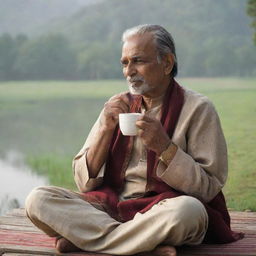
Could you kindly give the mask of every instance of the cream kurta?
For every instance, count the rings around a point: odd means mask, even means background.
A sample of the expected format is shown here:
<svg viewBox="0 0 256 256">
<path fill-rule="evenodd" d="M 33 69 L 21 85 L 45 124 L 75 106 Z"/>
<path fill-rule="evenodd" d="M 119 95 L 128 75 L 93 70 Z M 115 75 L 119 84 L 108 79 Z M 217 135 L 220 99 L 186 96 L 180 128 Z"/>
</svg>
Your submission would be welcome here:
<svg viewBox="0 0 256 256">
<path fill-rule="evenodd" d="M 185 244 L 194 245 L 202 242 L 208 227 L 208 216 L 204 206 L 199 200 L 190 196 L 181 196 L 169 199 L 165 199 L 156 204 L 145 213 L 137 213 L 132 220 L 122 223 L 112 218 L 102 209 L 95 208 L 92 204 L 86 202 L 80 194 L 59 187 L 40 187 L 33 190 L 27 198 L 25 207 L 28 216 L 34 224 L 50 236 L 56 236 L 61 235 L 83 250 L 95 252 L 100 252 L 119 255 L 130 255 L 146 251 L 150 251 L 162 243 L 174 246 Z M 212 105 L 206 97 L 186 90 L 185 101 L 172 141 L 179 146 L 178 150 L 171 163 L 168 167 L 160 163 L 157 171 L 162 180 L 176 189 L 207 201 L 214 197 L 222 187 L 226 179 L 227 167 L 226 146 L 217 115 Z M 131 159 L 126 174 L 126 183 L 121 198 L 144 196 L 146 183 L 146 158 L 145 149 L 140 140 L 136 137 Z M 86 152 L 94 138 L 98 135 L 99 119 L 94 126 L 83 148 L 75 158 L 73 164 L 76 183 L 80 191 L 90 191 L 101 184 L 105 166 L 103 166 L 97 178 L 93 179 L 88 179 L 88 171 L 86 163 Z M 160 105 L 145 114 L 156 116 L 160 113 Z"/>
<path fill-rule="evenodd" d="M 172 140 L 178 146 L 178 150 L 175 155 L 169 166 L 161 162 L 158 164 L 157 174 L 163 181 L 175 189 L 207 202 L 214 198 L 224 185 L 227 177 L 227 152 L 226 145 L 219 119 L 214 107 L 207 97 L 192 91 L 185 88 L 185 98 L 184 103 Z M 122 197 L 142 197 L 145 191 L 146 174 L 146 161 L 143 146 L 140 141 L 136 138 L 133 151 L 140 156 L 135 158 L 133 155 L 126 172 L 126 181 L 131 183 L 126 184 Z M 76 156 L 73 162 L 73 170 L 76 183 L 80 191 L 84 192 L 92 190 L 102 184 L 105 167 L 104 163 L 97 178 L 90 179 L 88 173 L 88 168 L 86 162 L 86 154 L 91 142 L 98 135 L 98 131 L 100 120 L 100 116 L 92 129 L 83 147 Z M 131 178 L 131 171 L 134 175 L 133 168 L 137 168 L 138 174 Z M 159 113 L 159 108 L 151 109 L 155 116 Z M 127 187 L 132 188 L 130 192 Z"/>
</svg>

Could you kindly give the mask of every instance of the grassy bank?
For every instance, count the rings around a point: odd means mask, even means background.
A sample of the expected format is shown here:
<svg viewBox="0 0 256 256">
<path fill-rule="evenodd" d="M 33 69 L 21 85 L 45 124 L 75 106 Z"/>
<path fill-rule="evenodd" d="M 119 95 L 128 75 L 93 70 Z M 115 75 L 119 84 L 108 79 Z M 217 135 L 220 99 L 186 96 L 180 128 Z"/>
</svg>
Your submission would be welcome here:
<svg viewBox="0 0 256 256">
<path fill-rule="evenodd" d="M 107 98 L 115 93 L 126 90 L 125 82 L 121 81 L 110 81 L 66 82 L 16 82 L 0 83 L 0 135 L 1 139 L 0 154 L 4 154 L 7 150 L 16 150 L 22 152 L 27 156 L 28 162 L 34 170 L 48 176 L 51 184 L 71 188 L 75 188 L 72 176 L 71 165 L 71 160 L 74 155 L 81 147 L 93 123 Z M 219 114 L 227 141 L 229 152 L 229 178 L 224 190 L 229 207 L 236 210 L 244 210 L 248 209 L 256 211 L 256 200 L 255 196 L 256 184 L 255 178 L 256 174 L 256 151 L 255 147 L 256 135 L 255 131 L 256 121 L 256 79 L 241 79 L 233 78 L 211 79 L 179 79 L 180 83 L 190 88 L 198 91 L 208 96 L 214 103 Z"/>
<path fill-rule="evenodd" d="M 59 155 L 51 156 L 47 155 L 41 156 L 37 156 L 29 155 L 26 160 L 30 167 L 39 174 L 47 176 L 51 185 L 60 186 L 68 188 L 74 190 L 76 189 L 71 168 L 72 157 L 70 156 L 57 156 Z"/>
</svg>

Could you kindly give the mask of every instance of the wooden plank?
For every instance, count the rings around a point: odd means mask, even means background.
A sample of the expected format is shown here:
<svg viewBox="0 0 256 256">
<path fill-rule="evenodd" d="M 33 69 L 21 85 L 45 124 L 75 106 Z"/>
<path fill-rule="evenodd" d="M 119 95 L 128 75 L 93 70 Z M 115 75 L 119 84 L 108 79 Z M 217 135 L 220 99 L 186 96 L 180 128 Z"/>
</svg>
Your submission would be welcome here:
<svg viewBox="0 0 256 256">
<path fill-rule="evenodd" d="M 182 248 L 178 249 L 178 255 L 180 256 L 203 255 L 215 255 L 213 256 L 222 255 L 230 255 L 235 256 L 239 255 L 250 256 L 255 256 L 256 254 L 256 246 L 255 244 L 256 240 L 251 238 L 245 238 L 245 239 L 237 241 L 237 242 L 227 244 L 211 245 L 207 245 L 203 244 L 203 245 L 192 247 L 187 247 L 183 246 Z"/>
<path fill-rule="evenodd" d="M 4 253 L 3 256 L 35 256 L 35 254 L 31 254 L 24 253 L 20 254 L 22 253 Z M 45 256 L 45 254 L 36 254 L 38 256 Z"/>
<path fill-rule="evenodd" d="M 0 231 L 1 229 L 8 230 L 12 230 L 29 231 L 42 234 L 43 232 L 33 225 L 33 223 L 26 217 L 24 209 L 14 209 L 14 210 L 6 214 L 6 216 L 1 216 L 0 219 Z"/>
<path fill-rule="evenodd" d="M 32 254 L 36 255 L 40 254 L 45 255 L 63 255 L 56 252 L 55 246 L 55 238 L 48 237 L 47 235 L 32 232 L 28 232 L 13 230 L 0 230 L 0 242 L 1 240 L 0 249 L 0 253 L 5 253 L 3 254 L 9 253 Z M 96 256 L 110 256 L 106 254 L 86 253 L 82 252 L 80 253 L 76 253 L 62 254 L 65 255 Z"/>
<path fill-rule="evenodd" d="M 6 216 L 19 216 L 26 217 L 25 209 L 23 208 L 16 208 L 11 211 L 7 212 L 8 213 L 4 215 Z"/>
<path fill-rule="evenodd" d="M 34 247 L 32 248 L 28 246 L 24 246 L 20 247 L 15 245 L 11 248 L 7 245 L 7 246 L 5 249 L 3 244 L 4 251 L 3 254 L 1 254 L 1 249 L 0 251 L 0 255 L 8 256 L 18 255 L 22 256 L 27 255 L 38 255 L 36 256 L 43 255 L 41 256 L 49 255 L 68 256 L 113 256 L 113 255 L 97 253 L 83 252 L 71 253 L 67 253 L 63 254 L 59 253 L 54 249 L 48 250 L 50 249 L 45 250 L 45 248 L 41 247 Z M 114 255 L 117 256 L 119 255 Z"/>
<path fill-rule="evenodd" d="M 2 252 L 4 256 L 9 255 L 20 255 L 24 256 L 24 254 L 27 255 L 51 255 L 79 256 L 112 256 L 108 254 L 89 253 L 85 252 L 69 253 L 62 254 L 57 252 L 55 249 L 56 248 L 49 248 L 33 246 L 32 247 L 28 246 L 25 246 L 13 245 L 11 248 L 9 244 L 1 244 L 0 249 L 0 253 Z"/>
<path fill-rule="evenodd" d="M 5 256 L 6 253 L 16 253 L 23 254 L 46 255 L 56 255 L 56 253 L 55 249 L 47 250 L 46 251 L 44 247 L 39 247 L 33 246 L 33 248 L 32 248 L 28 246 L 12 245 L 11 248 L 9 244 L 1 244 L 0 248 L 0 252 L 3 252 Z"/>
<path fill-rule="evenodd" d="M 23 217 L 7 216 L 2 216 L 0 219 L 0 225 L 2 224 L 21 226 L 32 226 L 32 225 L 31 221 L 27 218 Z"/>
<path fill-rule="evenodd" d="M 35 256 L 35 254 L 31 254 L 24 253 L 20 254 L 22 253 L 4 253 L 3 256 Z M 38 256 L 45 256 L 45 254 L 36 254 Z"/>
<path fill-rule="evenodd" d="M 41 231 L 35 227 L 25 215 L 24 209 L 17 209 L 0 218 L 0 255 L 9 256 L 21 256 L 28 255 L 26 256 L 37 255 L 61 255 L 56 253 L 54 246 L 54 239 L 47 236 Z M 219 245 L 204 245 L 189 247 L 184 246 L 178 249 L 178 256 L 208 256 L 220 256 L 227 255 L 238 256 L 249 256 L 256 255 L 256 212 L 230 212 L 232 223 L 232 228 L 236 231 L 243 231 L 245 234 L 245 238 L 234 243 Z M 80 253 L 64 254 L 67 255 L 100 256 L 107 256 L 106 254 L 86 253 Z"/>
<path fill-rule="evenodd" d="M 62 254 L 54 253 L 56 254 L 52 254 L 50 255 L 66 256 L 102 256 L 106 255 L 104 256 L 108 256 L 110 255 L 103 254 L 87 253 L 86 254 L 82 253 L 74 253 Z M 51 254 L 39 254 L 35 252 L 36 253 L 19 253 L 16 252 L 12 253 L 5 253 L 1 255 L 4 256 L 36 256 L 34 255 L 38 256 L 42 256 L 49 255 Z"/>
<path fill-rule="evenodd" d="M 1 229 L 4 230 L 12 230 L 23 231 L 28 232 L 26 231 L 37 233 L 41 233 L 42 235 L 43 231 L 42 231 L 37 228 L 33 226 L 23 226 L 7 225 L 0 225 L 0 231 Z"/>
</svg>

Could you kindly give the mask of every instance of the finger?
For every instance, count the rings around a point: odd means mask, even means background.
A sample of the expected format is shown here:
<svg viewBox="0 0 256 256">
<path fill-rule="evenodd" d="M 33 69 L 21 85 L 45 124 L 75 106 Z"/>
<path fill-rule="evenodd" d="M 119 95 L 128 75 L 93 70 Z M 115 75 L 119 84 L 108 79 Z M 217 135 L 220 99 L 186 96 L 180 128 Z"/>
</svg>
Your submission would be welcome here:
<svg viewBox="0 0 256 256">
<path fill-rule="evenodd" d="M 108 101 L 114 101 L 118 100 L 123 101 L 125 104 L 129 105 L 129 98 L 125 95 L 121 95 L 123 94 L 119 95 L 116 95 L 110 98 Z"/>
<path fill-rule="evenodd" d="M 124 104 L 119 102 L 118 105 L 114 105 L 111 107 L 116 108 L 121 110 L 120 114 L 121 113 L 125 113 L 129 112 L 129 107 L 128 106 Z"/>
<path fill-rule="evenodd" d="M 112 101 L 110 102 L 114 101 L 119 100 L 121 101 L 128 106 L 130 105 L 130 101 L 128 97 L 126 91 L 125 93 L 121 93 L 113 96 L 108 100 L 108 102 Z"/>
<path fill-rule="evenodd" d="M 143 116 L 140 116 L 137 120 L 138 123 L 144 125 L 144 124 L 147 125 L 154 125 L 151 123 L 155 123 L 157 122 L 158 124 L 159 120 L 155 119 L 145 115 L 141 115 Z"/>
<path fill-rule="evenodd" d="M 138 117 L 137 121 L 139 121 L 143 120 L 143 119 L 145 115 L 146 114 L 142 114 Z"/>
<path fill-rule="evenodd" d="M 148 123 L 142 120 L 138 120 L 137 122 L 136 120 L 136 125 L 139 129 L 146 130 L 149 125 Z"/>
<path fill-rule="evenodd" d="M 153 118 L 148 116 L 149 115 L 144 115 L 139 119 L 147 122 L 153 122 L 157 120 Z"/>
<path fill-rule="evenodd" d="M 137 136 L 139 137 L 143 137 L 145 133 L 145 131 L 143 129 L 139 128 L 137 130 Z"/>
<path fill-rule="evenodd" d="M 121 113 L 123 113 L 123 110 L 121 108 L 117 107 L 112 107 L 114 108 L 106 108 L 105 110 L 105 114 L 109 116 L 115 116 L 117 118 L 119 117 L 117 116 Z"/>
<path fill-rule="evenodd" d="M 121 113 L 123 113 L 128 112 L 129 108 L 126 104 L 123 104 L 125 103 L 119 100 L 115 100 L 113 101 L 112 101 L 105 103 L 104 107 L 107 109 L 117 108 L 121 109 Z"/>
</svg>

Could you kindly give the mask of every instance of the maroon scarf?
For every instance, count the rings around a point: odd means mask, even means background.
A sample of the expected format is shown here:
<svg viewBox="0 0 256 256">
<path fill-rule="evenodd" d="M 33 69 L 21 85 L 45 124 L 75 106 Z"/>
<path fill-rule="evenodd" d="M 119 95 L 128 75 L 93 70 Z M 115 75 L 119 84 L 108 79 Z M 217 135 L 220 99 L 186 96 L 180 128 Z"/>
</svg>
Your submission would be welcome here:
<svg viewBox="0 0 256 256">
<path fill-rule="evenodd" d="M 133 137 L 127 136 L 123 136 L 118 126 L 113 136 L 108 157 L 104 178 L 103 185 L 95 191 L 91 191 L 83 194 L 85 199 L 97 207 L 105 210 L 109 215 L 118 220 L 124 222 L 132 219 L 137 212 L 143 213 L 150 209 L 155 204 L 164 199 L 176 197 L 184 194 L 175 190 L 158 178 L 156 174 L 156 168 L 159 161 L 154 151 L 147 151 L 147 180 L 146 193 L 143 198 L 134 199 L 123 201 L 119 201 L 118 195 L 121 193 L 124 183 L 125 172 L 129 162 L 133 145 Z M 233 233 L 230 228 L 230 219 L 223 194 L 220 192 L 210 203 L 203 203 L 207 211 L 209 218 L 209 225 L 205 240 L 208 242 L 223 243 L 235 241 L 240 238 L 240 234 Z M 161 122 L 169 137 L 172 138 L 184 101 L 184 91 L 173 78 L 167 90 L 162 107 L 161 114 Z M 130 112 L 141 112 L 142 96 L 133 96 L 128 93 L 130 100 Z"/>
</svg>

